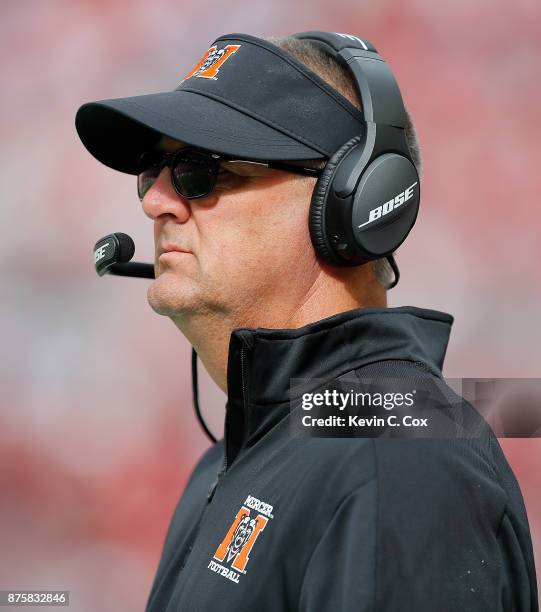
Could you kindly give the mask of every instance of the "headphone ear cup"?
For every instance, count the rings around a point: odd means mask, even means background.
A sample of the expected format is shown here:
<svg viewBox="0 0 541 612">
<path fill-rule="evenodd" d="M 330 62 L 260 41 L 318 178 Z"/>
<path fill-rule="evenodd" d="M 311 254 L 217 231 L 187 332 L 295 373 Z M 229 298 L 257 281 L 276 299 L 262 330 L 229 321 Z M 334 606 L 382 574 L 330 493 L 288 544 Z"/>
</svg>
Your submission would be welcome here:
<svg viewBox="0 0 541 612">
<path fill-rule="evenodd" d="M 404 156 L 394 153 L 385 153 L 372 161 L 364 171 L 356 189 L 351 212 L 353 234 L 358 252 L 367 260 L 373 260 L 388 256 L 396 250 L 407 237 L 416 220 L 420 199 L 420 189 L 418 173 L 412 161 Z"/>
<path fill-rule="evenodd" d="M 309 216 L 309 227 L 312 243 L 317 254 L 321 256 L 326 262 L 335 265 L 344 264 L 334 253 L 331 248 L 329 238 L 326 233 L 325 216 L 325 207 L 327 199 L 329 185 L 331 184 L 334 173 L 341 160 L 355 147 L 361 142 L 362 136 L 360 135 L 353 138 L 347 142 L 330 158 L 318 179 L 312 195 Z"/>
</svg>

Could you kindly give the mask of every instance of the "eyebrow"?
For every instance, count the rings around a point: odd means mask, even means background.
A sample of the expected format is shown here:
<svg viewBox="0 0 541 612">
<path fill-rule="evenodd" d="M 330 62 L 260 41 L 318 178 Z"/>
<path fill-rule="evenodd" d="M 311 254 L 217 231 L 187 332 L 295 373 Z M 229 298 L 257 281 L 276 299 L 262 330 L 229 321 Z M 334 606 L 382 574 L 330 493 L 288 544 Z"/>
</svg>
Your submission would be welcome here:
<svg viewBox="0 0 541 612">
<path fill-rule="evenodd" d="M 157 143 L 155 149 L 162 152 L 167 153 L 175 152 L 179 149 L 189 147 L 185 142 L 179 141 L 168 136 L 162 135 L 160 139 Z M 170 148 L 174 146 L 176 148 Z"/>
</svg>

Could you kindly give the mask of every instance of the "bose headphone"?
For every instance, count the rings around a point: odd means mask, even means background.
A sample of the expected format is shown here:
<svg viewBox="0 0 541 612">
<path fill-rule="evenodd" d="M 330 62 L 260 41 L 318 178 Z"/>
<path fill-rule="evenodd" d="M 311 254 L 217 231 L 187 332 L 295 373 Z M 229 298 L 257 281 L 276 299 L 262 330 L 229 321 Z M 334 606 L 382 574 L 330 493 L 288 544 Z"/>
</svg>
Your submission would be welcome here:
<svg viewBox="0 0 541 612">
<path fill-rule="evenodd" d="M 399 273 L 393 254 L 406 238 L 416 221 L 420 198 L 420 180 L 410 152 L 405 133 L 407 116 L 399 89 L 392 72 L 371 43 L 349 34 L 312 31 L 295 34 L 292 38 L 309 41 L 348 68 L 353 77 L 362 105 L 365 123 L 363 132 L 342 145 L 330 158 L 319 177 L 312 196 L 309 215 L 309 231 L 315 251 L 328 263 L 337 266 L 355 266 L 386 257 L 396 276 L 390 289 L 398 283 Z M 115 233 L 100 239 L 94 247 L 94 258 L 96 270 L 100 276 L 106 273 L 123 276 L 154 278 L 154 265 L 130 261 L 135 251 L 133 240 L 125 234 Z M 192 384 L 194 408 L 201 426 L 211 441 L 217 442 L 201 415 L 198 398 L 197 369 L 197 354 L 192 348 Z"/>
<path fill-rule="evenodd" d="M 328 263 L 338 266 L 357 266 L 386 256 L 396 275 L 392 287 L 398 282 L 399 274 L 393 255 L 408 235 L 416 220 L 420 198 L 420 181 L 406 138 L 407 116 L 399 89 L 391 70 L 369 41 L 347 34 L 312 31 L 292 35 L 296 39 L 309 41 L 349 69 L 361 100 L 366 127 L 364 131 L 341 146 L 328 161 L 314 189 L 309 214 L 309 226 L 312 242 L 317 253 Z"/>
</svg>

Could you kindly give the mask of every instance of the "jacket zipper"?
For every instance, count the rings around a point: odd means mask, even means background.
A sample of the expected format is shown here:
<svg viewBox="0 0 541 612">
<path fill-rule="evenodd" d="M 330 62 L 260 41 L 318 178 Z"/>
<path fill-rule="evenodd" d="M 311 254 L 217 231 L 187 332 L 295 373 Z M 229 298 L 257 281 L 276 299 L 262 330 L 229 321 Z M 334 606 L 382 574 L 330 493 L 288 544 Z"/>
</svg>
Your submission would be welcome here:
<svg viewBox="0 0 541 612">
<path fill-rule="evenodd" d="M 248 405 L 247 398 L 247 377 L 246 358 L 246 354 L 247 348 L 251 348 L 251 346 L 246 346 L 245 341 L 242 337 L 243 345 L 240 352 L 241 370 L 241 385 L 243 404 L 243 412 L 245 421 L 244 426 L 246 429 L 246 418 Z M 225 472 L 230 466 L 228 459 L 227 447 L 226 449 L 224 445 L 224 461 L 221 473 Z"/>
<path fill-rule="evenodd" d="M 245 346 L 241 350 L 241 378 L 242 388 L 243 404 L 244 414 L 246 417 L 247 411 L 247 401 L 246 386 L 245 363 Z"/>
<path fill-rule="evenodd" d="M 207 510 L 213 498 L 221 477 L 229 467 L 227 459 L 227 454 L 224 447 L 224 459 L 221 470 L 218 473 L 216 479 L 211 486 L 207 494 L 206 503 L 201 513 L 196 526 L 192 542 L 183 560 L 179 571 L 182 571 L 186 564 L 190 556 L 197 539 L 202 521 Z M 241 364 L 241 381 L 243 401 L 244 413 L 245 415 L 247 410 L 246 375 L 245 358 L 246 346 L 242 346 L 240 356 Z"/>
<path fill-rule="evenodd" d="M 223 472 L 223 468 L 217 475 L 216 479 L 211 486 L 207 494 L 205 506 L 201 512 L 197 522 L 192 540 L 179 568 L 179 573 L 182 572 L 189 559 L 190 556 L 197 539 L 204 516 L 212 500 L 220 478 Z"/>
<path fill-rule="evenodd" d="M 206 497 L 206 502 L 200 514 L 194 530 L 194 535 L 182 560 L 178 569 L 178 576 L 182 573 L 191 555 L 191 553 L 197 540 L 203 519 L 212 500 L 219 481 L 224 471 L 223 467 L 218 473 L 216 478 L 209 490 Z M 156 590 L 153 600 L 149 601 L 148 610 L 153 610 L 153 604 L 160 590 L 161 584 Z"/>
</svg>

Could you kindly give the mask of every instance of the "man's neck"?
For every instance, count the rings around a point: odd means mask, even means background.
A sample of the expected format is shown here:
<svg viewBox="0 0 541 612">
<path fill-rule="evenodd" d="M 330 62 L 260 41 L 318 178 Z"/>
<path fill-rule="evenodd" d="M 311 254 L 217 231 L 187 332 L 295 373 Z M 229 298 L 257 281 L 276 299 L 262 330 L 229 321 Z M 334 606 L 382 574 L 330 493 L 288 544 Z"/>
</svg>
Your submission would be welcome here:
<svg viewBox="0 0 541 612">
<path fill-rule="evenodd" d="M 362 308 L 387 306 L 386 292 L 368 273 L 365 279 L 359 279 L 358 285 L 344 282 L 344 276 L 349 276 L 347 271 L 332 276 L 320 275 L 301 299 L 289 304 L 283 297 L 277 295 L 275 299 L 266 299 L 260 307 L 251 304 L 250 308 L 232 314 L 228 316 L 214 313 L 193 313 L 186 317 L 173 318 L 173 321 L 191 343 L 211 377 L 222 390 L 227 394 L 227 366 L 231 333 L 239 328 L 295 329 L 348 310 Z M 359 268 L 354 273 L 359 277 Z"/>
</svg>

